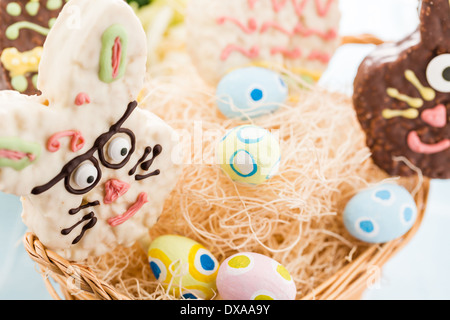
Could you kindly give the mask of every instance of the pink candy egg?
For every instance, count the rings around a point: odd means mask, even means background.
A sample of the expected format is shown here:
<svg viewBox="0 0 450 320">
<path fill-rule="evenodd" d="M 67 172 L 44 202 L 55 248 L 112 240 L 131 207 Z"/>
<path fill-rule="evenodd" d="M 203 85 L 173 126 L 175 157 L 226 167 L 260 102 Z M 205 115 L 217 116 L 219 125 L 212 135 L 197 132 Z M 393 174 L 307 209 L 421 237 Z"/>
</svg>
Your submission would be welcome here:
<svg viewBox="0 0 450 320">
<path fill-rule="evenodd" d="M 246 252 L 236 254 L 226 259 L 220 266 L 216 281 L 218 290 L 221 297 L 225 300 L 294 300 L 296 296 L 296 287 L 293 279 L 285 267 L 276 261 L 266 256 L 259 254 Z"/>
</svg>

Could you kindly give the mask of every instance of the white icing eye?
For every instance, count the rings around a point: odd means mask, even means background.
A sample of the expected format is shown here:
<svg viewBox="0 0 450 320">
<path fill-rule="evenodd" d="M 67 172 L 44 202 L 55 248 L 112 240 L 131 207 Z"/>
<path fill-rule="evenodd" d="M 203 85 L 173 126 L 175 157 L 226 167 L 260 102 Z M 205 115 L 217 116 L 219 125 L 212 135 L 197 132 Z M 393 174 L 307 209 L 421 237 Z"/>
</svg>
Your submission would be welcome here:
<svg viewBox="0 0 450 320">
<path fill-rule="evenodd" d="M 111 141 L 111 142 L 108 147 L 108 156 L 115 162 L 121 162 L 126 158 L 130 151 L 131 147 L 130 143 L 127 139 L 120 137 L 118 137 Z"/>
<path fill-rule="evenodd" d="M 98 173 L 97 169 L 93 164 L 89 163 L 86 163 L 82 165 L 75 171 L 74 176 L 74 181 L 81 189 L 85 189 L 93 185 L 96 181 L 98 177 Z"/>
<path fill-rule="evenodd" d="M 428 64 L 426 72 L 427 79 L 431 87 L 436 90 L 441 92 L 448 93 L 450 92 L 450 54 L 443 54 L 436 57 Z"/>
<path fill-rule="evenodd" d="M 243 253 L 244 254 L 237 254 L 231 257 L 227 260 L 227 267 L 226 269 L 228 274 L 235 275 L 240 275 L 246 273 L 254 269 L 255 263 L 253 258 L 251 255 Z"/>
</svg>

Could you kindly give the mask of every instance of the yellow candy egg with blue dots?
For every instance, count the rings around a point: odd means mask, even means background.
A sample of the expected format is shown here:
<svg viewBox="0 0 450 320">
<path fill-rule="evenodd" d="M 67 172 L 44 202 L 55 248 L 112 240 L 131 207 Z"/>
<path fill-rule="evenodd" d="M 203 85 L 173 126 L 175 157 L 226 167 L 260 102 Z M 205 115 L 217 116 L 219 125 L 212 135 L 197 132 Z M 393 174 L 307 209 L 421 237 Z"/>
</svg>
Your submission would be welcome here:
<svg viewBox="0 0 450 320">
<path fill-rule="evenodd" d="M 233 181 L 253 185 L 259 185 L 270 179 L 278 173 L 281 158 L 281 154 L 279 142 L 273 134 L 267 130 L 261 127 L 253 125 L 243 125 L 230 130 L 222 139 L 219 143 L 217 149 L 217 159 L 219 164 L 222 169 Z"/>
<path fill-rule="evenodd" d="M 219 267 L 217 259 L 204 246 L 189 238 L 177 235 L 163 235 L 153 240 L 149 246 L 148 255 L 150 267 L 155 277 L 171 295 L 185 299 L 210 299 L 216 294 L 216 279 Z"/>
</svg>

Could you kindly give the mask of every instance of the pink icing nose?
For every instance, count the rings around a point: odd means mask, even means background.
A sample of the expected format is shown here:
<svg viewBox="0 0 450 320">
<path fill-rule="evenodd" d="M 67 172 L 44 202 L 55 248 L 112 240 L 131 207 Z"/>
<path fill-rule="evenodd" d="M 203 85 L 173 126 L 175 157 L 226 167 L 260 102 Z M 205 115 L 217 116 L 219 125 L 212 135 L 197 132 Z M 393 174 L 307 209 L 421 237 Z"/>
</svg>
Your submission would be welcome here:
<svg viewBox="0 0 450 320">
<path fill-rule="evenodd" d="M 130 185 L 126 183 L 119 180 L 113 179 L 109 179 L 105 184 L 105 194 L 104 201 L 102 201 L 106 204 L 110 204 L 114 202 L 128 191 L 130 187 Z"/>
<path fill-rule="evenodd" d="M 446 107 L 442 104 L 441 104 L 431 109 L 428 109 L 423 111 L 421 116 L 423 121 L 424 121 L 428 124 L 434 127 L 441 128 L 445 127 L 447 123 L 447 112 Z"/>
</svg>

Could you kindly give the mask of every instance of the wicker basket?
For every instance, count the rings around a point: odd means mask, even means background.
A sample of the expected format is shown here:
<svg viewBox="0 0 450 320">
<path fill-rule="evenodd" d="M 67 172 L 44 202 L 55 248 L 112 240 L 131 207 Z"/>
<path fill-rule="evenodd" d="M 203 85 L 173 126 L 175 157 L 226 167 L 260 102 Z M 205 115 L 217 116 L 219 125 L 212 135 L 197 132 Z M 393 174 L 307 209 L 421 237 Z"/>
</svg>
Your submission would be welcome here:
<svg viewBox="0 0 450 320">
<path fill-rule="evenodd" d="M 380 270 L 383 265 L 403 248 L 414 236 L 420 227 L 425 214 L 430 183 L 426 179 L 415 197 L 418 209 L 418 216 L 414 227 L 403 237 L 381 245 L 373 245 L 369 247 L 352 262 L 347 265 L 333 276 L 319 286 L 309 294 L 301 299 L 305 300 L 343 300 L 360 299 L 363 293 L 367 288 L 373 276 L 370 270 Z M 86 266 L 69 262 L 53 252 L 45 248 L 35 235 L 27 233 L 24 239 L 25 248 L 29 255 L 40 267 L 46 287 L 53 298 L 58 300 L 62 299 L 53 285 L 49 278 L 51 277 L 59 286 L 64 299 L 71 300 L 131 300 L 131 298 L 120 293 L 112 286 L 99 278 Z M 70 285 L 77 282 L 77 286 Z"/>
</svg>

